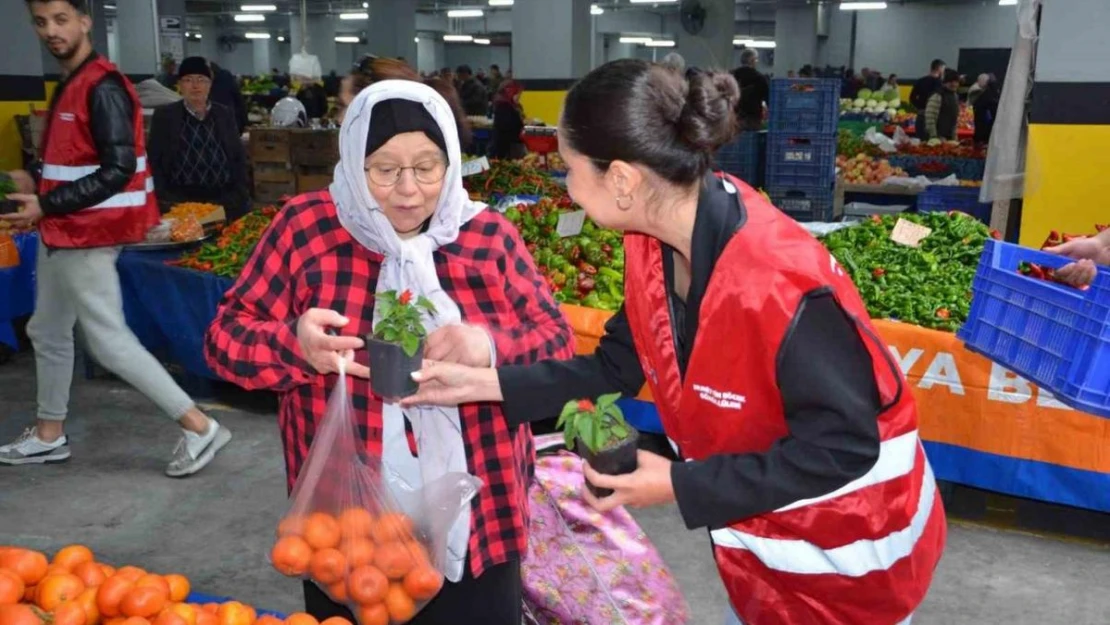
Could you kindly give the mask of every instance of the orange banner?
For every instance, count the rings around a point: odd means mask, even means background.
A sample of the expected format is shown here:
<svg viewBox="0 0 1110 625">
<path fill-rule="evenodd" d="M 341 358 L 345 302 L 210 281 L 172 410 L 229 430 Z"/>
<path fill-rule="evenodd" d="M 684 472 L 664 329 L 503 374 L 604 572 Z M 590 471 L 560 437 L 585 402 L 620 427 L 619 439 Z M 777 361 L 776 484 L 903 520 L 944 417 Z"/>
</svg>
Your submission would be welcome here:
<svg viewBox="0 0 1110 625">
<path fill-rule="evenodd" d="M 967 350 L 953 334 L 885 320 L 875 320 L 874 324 L 903 371 L 917 400 L 922 439 L 1020 459 L 1040 461 L 1083 470 L 1110 474 L 1110 420 L 1073 410 L 1056 400 L 1052 395 L 1003 367 Z M 604 325 L 612 313 L 565 304 L 562 308 L 576 334 L 578 353 L 592 353 L 604 331 Z M 650 396 L 646 388 L 639 398 L 649 400 Z"/>
</svg>

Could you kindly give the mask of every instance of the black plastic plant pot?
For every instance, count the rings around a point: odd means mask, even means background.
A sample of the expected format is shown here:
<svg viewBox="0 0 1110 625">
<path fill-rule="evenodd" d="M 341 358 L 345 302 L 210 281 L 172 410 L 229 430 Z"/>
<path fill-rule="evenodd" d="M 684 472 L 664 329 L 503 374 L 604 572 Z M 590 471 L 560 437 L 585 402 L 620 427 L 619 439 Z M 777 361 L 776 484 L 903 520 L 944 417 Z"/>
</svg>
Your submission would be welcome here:
<svg viewBox="0 0 1110 625">
<path fill-rule="evenodd" d="M 412 379 L 411 374 L 421 368 L 424 352 L 424 340 L 421 341 L 416 352 L 411 356 L 407 355 L 399 344 L 391 343 L 367 336 L 365 340 L 369 352 L 371 391 L 389 402 L 416 394 L 419 385 Z"/>
<path fill-rule="evenodd" d="M 605 448 L 597 453 L 592 452 L 580 438 L 576 438 L 576 451 L 596 472 L 608 475 L 622 475 L 634 472 L 637 468 L 638 432 L 631 428 L 629 436 L 617 445 Z M 586 486 L 593 495 L 598 498 L 605 497 L 613 493 L 612 489 L 596 487 L 586 479 Z"/>
</svg>

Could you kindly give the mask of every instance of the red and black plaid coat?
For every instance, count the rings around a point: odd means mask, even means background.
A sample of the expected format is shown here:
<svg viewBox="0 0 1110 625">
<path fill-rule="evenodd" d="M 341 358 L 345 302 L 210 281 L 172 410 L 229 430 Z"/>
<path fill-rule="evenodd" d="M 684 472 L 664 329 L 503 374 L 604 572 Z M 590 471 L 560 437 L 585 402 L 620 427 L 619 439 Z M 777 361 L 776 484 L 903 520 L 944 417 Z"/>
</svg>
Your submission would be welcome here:
<svg viewBox="0 0 1110 625">
<path fill-rule="evenodd" d="M 310 308 L 333 309 L 352 320 L 342 333 L 362 336 L 371 333 L 375 288 L 382 257 L 357 242 L 340 224 L 329 192 L 325 191 L 297 196 L 283 208 L 262 238 L 240 277 L 224 298 L 206 337 L 205 359 L 217 374 L 247 389 L 267 389 L 281 392 L 279 415 L 290 490 L 307 456 L 317 421 L 323 414 L 336 376 L 319 376 L 302 357 L 294 330 L 299 316 Z M 458 305 L 464 322 L 486 327 L 495 341 L 498 364 L 525 364 L 543 359 L 572 357 L 574 353 L 573 335 L 514 227 L 492 209 L 481 213 L 463 226 L 457 240 L 433 253 L 441 286 Z M 469 549 L 472 572 L 476 576 L 490 566 L 521 558 L 526 554 L 528 485 L 535 451 L 529 426 L 509 429 L 495 404 L 462 405 L 459 411 L 470 472 L 482 480 L 483 485 L 473 504 Z M 371 393 L 368 380 L 352 379 L 352 403 L 356 412 L 365 416 L 365 434 L 369 451 L 381 453 L 382 403 Z M 355 359 L 367 365 L 367 350 L 360 350 Z"/>
</svg>

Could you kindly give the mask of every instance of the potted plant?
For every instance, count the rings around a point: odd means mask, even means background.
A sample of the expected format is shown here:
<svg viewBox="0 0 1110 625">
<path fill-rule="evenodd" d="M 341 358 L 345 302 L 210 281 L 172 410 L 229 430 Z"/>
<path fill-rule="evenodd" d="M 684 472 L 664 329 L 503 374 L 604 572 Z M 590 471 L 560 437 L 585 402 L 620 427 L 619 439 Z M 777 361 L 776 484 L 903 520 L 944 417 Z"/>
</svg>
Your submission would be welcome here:
<svg viewBox="0 0 1110 625">
<path fill-rule="evenodd" d="M 399 292 L 390 290 L 376 295 L 376 303 L 380 317 L 372 335 L 366 337 L 370 363 L 372 392 L 384 398 L 394 400 L 414 394 L 419 387 L 410 375 L 421 368 L 423 358 L 426 333 L 422 320 L 422 312 L 435 316 L 436 312 L 433 303 L 424 296 L 414 297 L 410 290 Z"/>
<path fill-rule="evenodd" d="M 599 396 L 596 403 L 588 399 L 573 400 L 564 405 L 556 426 L 562 428 L 567 447 L 575 450 L 597 472 L 610 475 L 621 475 L 636 471 L 638 432 L 625 421 L 622 411 L 616 403 L 620 393 Z M 593 495 L 600 498 L 613 494 L 611 489 L 598 488 L 587 481 L 587 486 Z"/>
</svg>

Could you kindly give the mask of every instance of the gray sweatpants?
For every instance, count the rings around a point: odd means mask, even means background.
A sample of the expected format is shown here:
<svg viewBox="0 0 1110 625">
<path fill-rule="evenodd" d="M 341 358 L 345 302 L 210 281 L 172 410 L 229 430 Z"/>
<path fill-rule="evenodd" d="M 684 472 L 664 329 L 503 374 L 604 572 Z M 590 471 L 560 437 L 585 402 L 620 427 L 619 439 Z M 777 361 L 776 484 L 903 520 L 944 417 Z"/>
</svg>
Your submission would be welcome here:
<svg viewBox="0 0 1110 625">
<path fill-rule="evenodd" d="M 38 419 L 60 421 L 66 418 L 74 365 L 74 326 L 79 324 L 91 355 L 103 366 L 144 394 L 172 419 L 178 420 L 195 405 L 191 398 L 179 387 L 161 365 L 141 344 L 126 324 L 116 263 L 120 247 L 49 251 L 40 241 L 37 256 L 36 300 L 35 311 L 26 329 L 36 351 Z"/>
</svg>

